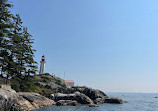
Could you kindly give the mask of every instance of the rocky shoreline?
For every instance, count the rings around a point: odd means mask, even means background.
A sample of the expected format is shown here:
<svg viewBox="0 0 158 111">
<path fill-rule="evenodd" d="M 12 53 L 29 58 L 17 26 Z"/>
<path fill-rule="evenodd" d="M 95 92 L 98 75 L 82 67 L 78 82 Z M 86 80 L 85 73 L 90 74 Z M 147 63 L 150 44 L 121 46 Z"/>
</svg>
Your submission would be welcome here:
<svg viewBox="0 0 158 111">
<path fill-rule="evenodd" d="M 50 94 L 52 95 L 48 98 L 41 95 L 37 93 L 23 92 L 18 92 L 18 93 L 14 90 L 8 85 L 1 85 L 0 88 L 0 111 L 27 111 L 43 107 L 55 105 L 59 106 L 63 105 L 62 106 L 68 105 L 75 106 L 80 104 L 80 105 L 84 104 L 89 106 L 90 107 L 95 107 L 99 106 L 96 104 L 111 103 L 118 104 L 122 104 L 123 102 L 123 100 L 119 98 L 115 97 L 110 97 L 101 91 L 86 87 L 75 87 L 71 88 L 71 93 L 66 94 L 60 93 Z"/>
</svg>

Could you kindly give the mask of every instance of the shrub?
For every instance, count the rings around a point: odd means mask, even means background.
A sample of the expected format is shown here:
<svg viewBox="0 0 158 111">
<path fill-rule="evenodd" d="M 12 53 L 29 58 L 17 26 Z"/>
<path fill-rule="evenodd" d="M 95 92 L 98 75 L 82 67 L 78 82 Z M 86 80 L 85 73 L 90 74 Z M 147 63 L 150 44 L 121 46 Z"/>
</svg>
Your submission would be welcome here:
<svg viewBox="0 0 158 111">
<path fill-rule="evenodd" d="M 51 95 L 49 94 L 54 94 L 54 92 L 50 89 L 42 88 L 38 86 L 37 86 L 34 84 L 36 80 L 36 78 L 32 76 L 24 76 L 22 77 L 18 78 L 20 77 L 15 77 L 11 79 L 11 84 L 10 84 L 13 89 L 18 92 L 33 92 L 38 93 L 44 96 L 48 97 Z"/>
</svg>

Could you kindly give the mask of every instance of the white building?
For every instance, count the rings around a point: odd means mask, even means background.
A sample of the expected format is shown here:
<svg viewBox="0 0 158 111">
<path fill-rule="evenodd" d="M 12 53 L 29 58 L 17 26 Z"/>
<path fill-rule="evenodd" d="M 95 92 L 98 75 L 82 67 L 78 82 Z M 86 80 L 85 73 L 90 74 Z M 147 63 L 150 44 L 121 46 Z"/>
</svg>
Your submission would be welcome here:
<svg viewBox="0 0 158 111">
<path fill-rule="evenodd" d="M 74 86 L 74 81 L 72 80 L 65 80 L 65 83 L 71 86 Z"/>
<path fill-rule="evenodd" d="M 45 60 L 45 56 L 43 55 L 41 60 L 40 63 L 40 69 L 39 74 L 44 74 L 45 72 L 45 65 L 46 61 Z"/>
</svg>

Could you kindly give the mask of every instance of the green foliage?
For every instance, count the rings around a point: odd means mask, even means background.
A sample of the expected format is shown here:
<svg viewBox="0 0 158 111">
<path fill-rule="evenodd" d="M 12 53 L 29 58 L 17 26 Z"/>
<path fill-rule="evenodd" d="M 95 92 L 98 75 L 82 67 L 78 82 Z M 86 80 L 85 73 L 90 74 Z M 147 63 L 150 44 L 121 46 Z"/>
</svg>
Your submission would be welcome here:
<svg viewBox="0 0 158 111">
<path fill-rule="evenodd" d="M 66 87 L 66 85 L 64 84 L 62 84 L 61 80 L 57 79 L 55 79 L 55 84 L 56 84 L 62 87 Z"/>
<path fill-rule="evenodd" d="M 42 76 L 40 81 L 46 83 L 50 82 L 51 80 L 52 79 L 45 76 Z"/>
<path fill-rule="evenodd" d="M 36 93 L 38 93 L 44 96 L 49 97 L 50 97 L 51 94 L 55 94 L 54 93 L 51 89 L 46 89 L 38 87 L 41 89 Z"/>
<path fill-rule="evenodd" d="M 14 77 L 14 79 L 13 77 L 10 84 L 13 89 L 18 92 L 22 91 L 20 89 L 20 84 L 22 80 L 20 80 L 22 79 L 18 77 Z"/>
<path fill-rule="evenodd" d="M 4 74 L 6 74 L 7 79 L 10 75 L 10 71 L 11 73 L 13 69 L 13 59 L 11 55 L 10 54 L 11 45 L 10 44 L 10 39 L 9 39 L 11 36 L 11 29 L 14 27 L 12 23 L 12 16 L 14 16 L 10 13 L 9 8 L 13 7 L 11 6 L 13 5 L 9 4 L 7 0 L 0 0 L 0 61 L 1 77 Z"/>
<path fill-rule="evenodd" d="M 57 79 L 56 79 L 55 83 L 58 85 L 61 85 L 61 81 Z"/>
<path fill-rule="evenodd" d="M 52 76 L 48 73 L 43 74 L 45 75 L 48 76 Z"/>
<path fill-rule="evenodd" d="M 29 34 L 28 29 L 21 24 L 23 23 L 22 21 L 19 14 L 13 15 L 10 11 L 10 7 L 11 9 L 13 5 L 7 0 L 0 0 L 0 72 L 1 76 L 6 77 L 7 79 L 15 76 L 28 75 L 32 75 L 30 74 L 36 75 L 37 67 L 37 63 L 34 59 L 34 54 L 35 50 L 33 48 L 32 44 L 34 43 L 31 34 Z"/>
<path fill-rule="evenodd" d="M 19 77 L 15 77 L 11 79 L 11 83 L 10 84 L 13 89 L 18 92 L 33 92 L 38 93 L 44 96 L 48 97 L 51 95 L 49 94 L 54 94 L 54 92 L 50 89 L 42 88 L 38 86 L 37 86 L 34 84 L 36 80 L 36 77 L 27 75 L 25 76 Z"/>
</svg>

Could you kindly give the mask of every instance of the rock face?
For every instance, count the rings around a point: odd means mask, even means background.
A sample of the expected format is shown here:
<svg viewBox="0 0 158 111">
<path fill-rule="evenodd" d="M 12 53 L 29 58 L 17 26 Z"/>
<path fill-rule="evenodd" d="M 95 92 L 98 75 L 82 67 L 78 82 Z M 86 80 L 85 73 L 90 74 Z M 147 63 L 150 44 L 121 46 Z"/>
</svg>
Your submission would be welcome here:
<svg viewBox="0 0 158 111">
<path fill-rule="evenodd" d="M 15 91 L 16 90 L 11 89 L 11 87 L 6 85 L 1 85 L 0 92 L 0 108 L 1 108 L 0 110 L 3 111 L 8 111 L 19 110 L 23 110 L 25 111 L 30 110 L 35 108 L 31 105 L 31 104 L 30 102 L 23 98 L 18 95 Z"/>
<path fill-rule="evenodd" d="M 49 106 L 55 104 L 55 102 L 54 101 L 40 95 L 35 93 L 19 93 L 19 94 L 14 91 L 16 90 L 11 89 L 11 87 L 7 85 L 1 85 L 0 90 L 0 111 L 26 111 L 41 107 L 45 106 Z"/>
<path fill-rule="evenodd" d="M 43 75 L 37 75 L 36 77 L 38 81 L 37 81 L 34 83 L 35 85 L 40 87 L 43 88 L 50 89 L 54 92 L 57 93 L 58 92 L 62 92 L 66 93 L 69 92 L 70 88 L 71 90 L 71 86 L 67 85 L 64 80 L 58 77 L 52 75 L 48 75 L 47 74 Z"/>
<path fill-rule="evenodd" d="M 105 103 L 109 103 L 118 104 L 123 104 L 123 100 L 119 98 L 115 97 L 107 97 L 109 98 L 105 98 Z"/>
<path fill-rule="evenodd" d="M 71 92 L 74 92 L 71 94 L 66 94 L 58 93 L 54 95 L 51 95 L 53 96 L 51 97 L 56 99 L 54 100 L 58 102 L 59 100 L 60 102 L 61 105 L 61 102 L 65 102 L 64 101 L 60 101 L 60 100 L 72 100 L 72 101 L 74 100 L 81 104 L 87 104 L 91 107 L 95 107 L 98 106 L 94 104 L 98 104 L 109 103 L 122 104 L 123 102 L 123 100 L 119 98 L 115 97 L 110 97 L 108 96 L 103 92 L 99 90 L 91 89 L 93 88 L 83 87 L 73 87 L 71 90 Z"/>
<path fill-rule="evenodd" d="M 105 97 L 104 99 L 102 98 L 98 98 L 94 100 L 94 103 L 97 104 L 103 104 L 105 101 Z"/>
<path fill-rule="evenodd" d="M 75 91 L 79 91 L 79 92 L 84 94 L 90 98 L 92 100 L 94 100 L 92 101 L 96 104 L 103 104 L 106 97 L 107 98 L 108 97 L 105 93 L 99 90 L 94 89 L 86 87 L 73 87 L 73 91 L 71 92 Z"/>
<path fill-rule="evenodd" d="M 81 104 L 93 104 L 93 101 L 87 96 L 86 95 L 79 92 L 76 92 L 72 94 L 67 94 L 57 93 L 55 96 L 55 101 L 64 100 L 74 100 Z"/>
<path fill-rule="evenodd" d="M 78 103 L 85 104 L 93 104 L 93 101 L 87 96 L 86 95 L 79 92 L 75 92 L 74 94 L 76 95 L 76 101 L 77 99 Z"/>
<path fill-rule="evenodd" d="M 83 94 L 87 95 L 87 96 L 93 100 L 97 100 L 95 99 L 100 98 L 105 99 L 103 98 L 107 97 L 107 95 L 101 91 L 100 90 L 96 90 L 91 88 L 85 87 L 84 91 L 83 89 Z"/>
<path fill-rule="evenodd" d="M 17 94 L 19 94 L 19 95 L 29 101 L 33 106 L 33 107 L 38 108 L 48 106 L 54 105 L 56 103 L 54 101 L 47 98 L 37 93 L 30 93 L 26 92 L 22 92 Z"/>
<path fill-rule="evenodd" d="M 86 104 L 90 107 L 95 107 L 99 106 L 95 104 L 99 104 L 108 103 L 122 104 L 123 102 L 123 100 L 119 98 L 107 96 L 104 92 L 90 88 L 86 87 L 72 87 L 65 85 L 64 81 L 61 79 L 54 76 L 47 75 L 43 75 L 41 76 L 37 76 L 38 80 L 35 84 L 36 85 L 40 87 L 50 89 L 54 92 L 58 92 L 50 95 L 49 99 L 37 93 L 20 92 L 18 93 L 9 86 L 7 85 L 0 85 L 0 111 L 26 111 L 42 107 L 49 106 L 56 104 L 58 106 L 72 105 L 73 106 L 80 104 Z M 63 93 L 58 93 L 61 92 Z"/>
<path fill-rule="evenodd" d="M 55 104 L 58 106 L 66 106 L 67 105 L 74 106 L 78 105 L 78 102 L 73 100 L 60 100 Z"/>
</svg>

